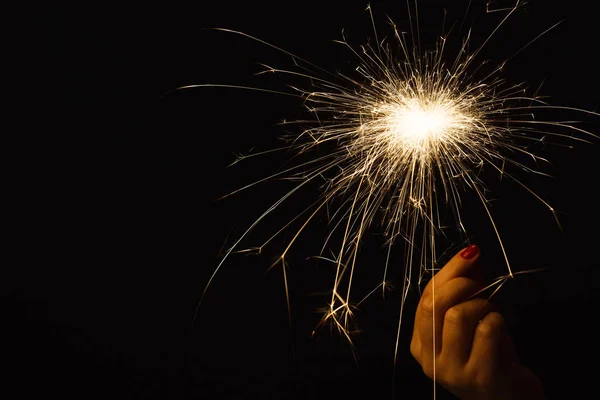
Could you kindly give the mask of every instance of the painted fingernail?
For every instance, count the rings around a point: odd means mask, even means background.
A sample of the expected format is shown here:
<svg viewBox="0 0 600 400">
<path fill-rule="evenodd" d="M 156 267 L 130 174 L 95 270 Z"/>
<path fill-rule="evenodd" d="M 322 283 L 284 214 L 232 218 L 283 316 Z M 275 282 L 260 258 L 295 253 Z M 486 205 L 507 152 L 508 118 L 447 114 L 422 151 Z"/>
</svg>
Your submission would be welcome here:
<svg viewBox="0 0 600 400">
<path fill-rule="evenodd" d="M 474 245 L 471 245 L 465 249 L 460 253 L 461 257 L 465 259 L 472 259 L 478 255 L 479 254 L 479 250 L 478 246 L 473 244 Z"/>
</svg>

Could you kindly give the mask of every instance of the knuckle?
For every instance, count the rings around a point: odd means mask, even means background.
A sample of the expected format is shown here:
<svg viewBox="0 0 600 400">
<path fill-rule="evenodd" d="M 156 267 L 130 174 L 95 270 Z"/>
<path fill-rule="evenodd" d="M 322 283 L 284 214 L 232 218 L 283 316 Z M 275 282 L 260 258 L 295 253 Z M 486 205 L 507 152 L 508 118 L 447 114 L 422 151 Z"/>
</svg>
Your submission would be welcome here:
<svg viewBox="0 0 600 400">
<path fill-rule="evenodd" d="M 480 385 L 481 377 L 480 379 L 481 370 L 481 366 L 476 367 L 470 367 L 472 368 L 466 367 L 463 371 L 463 373 L 459 382 L 461 388 L 470 392 L 476 392 L 480 390 L 480 389 L 486 385 Z"/>
<path fill-rule="evenodd" d="M 424 313 L 428 315 L 433 315 L 435 311 L 434 309 L 435 307 L 435 303 L 433 297 L 434 296 L 426 296 L 421 299 L 421 308 Z"/>
<path fill-rule="evenodd" d="M 487 389 L 489 390 L 492 386 L 494 379 L 493 375 L 488 368 L 480 368 L 474 376 L 473 378 L 472 385 L 473 387 L 483 389 Z"/>
<path fill-rule="evenodd" d="M 485 337 L 494 337 L 500 333 L 504 325 L 504 320 L 500 313 L 495 312 L 491 312 L 484 317 L 484 318 L 478 325 L 476 329 L 477 333 L 478 334 Z"/>
<path fill-rule="evenodd" d="M 467 314 L 463 308 L 458 306 L 454 306 L 447 310 L 444 318 L 444 322 L 456 326 L 462 326 L 466 322 L 468 318 Z"/>
<path fill-rule="evenodd" d="M 410 345 L 410 352 L 413 357 L 419 362 L 420 352 L 420 347 L 416 340 L 413 338 Z"/>
<path fill-rule="evenodd" d="M 431 283 L 425 287 L 425 288 L 422 293 L 422 298 L 427 297 L 431 295 L 432 291 Z"/>
</svg>

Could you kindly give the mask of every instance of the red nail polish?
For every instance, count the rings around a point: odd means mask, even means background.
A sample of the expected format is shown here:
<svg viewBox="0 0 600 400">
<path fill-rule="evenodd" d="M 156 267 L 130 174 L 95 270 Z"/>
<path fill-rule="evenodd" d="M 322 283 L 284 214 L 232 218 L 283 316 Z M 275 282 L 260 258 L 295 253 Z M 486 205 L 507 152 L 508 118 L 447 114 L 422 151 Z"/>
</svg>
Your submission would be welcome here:
<svg viewBox="0 0 600 400">
<path fill-rule="evenodd" d="M 472 259 L 478 255 L 479 254 L 479 250 L 478 246 L 473 244 L 468 247 L 461 252 L 460 255 L 465 259 Z"/>
</svg>

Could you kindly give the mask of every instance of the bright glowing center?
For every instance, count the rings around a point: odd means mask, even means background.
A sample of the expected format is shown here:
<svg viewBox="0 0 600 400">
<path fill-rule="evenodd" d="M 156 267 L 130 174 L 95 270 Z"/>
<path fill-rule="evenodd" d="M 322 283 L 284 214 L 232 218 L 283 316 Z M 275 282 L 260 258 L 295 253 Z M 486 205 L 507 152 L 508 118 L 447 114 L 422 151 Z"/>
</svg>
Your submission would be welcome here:
<svg viewBox="0 0 600 400">
<path fill-rule="evenodd" d="M 396 108 L 389 116 L 389 130 L 390 138 L 396 145 L 407 146 L 414 150 L 427 151 L 431 143 L 440 140 L 444 140 L 447 131 L 455 125 L 456 121 L 452 113 L 448 108 L 441 105 L 433 105 L 427 106 L 414 101 Z"/>
</svg>

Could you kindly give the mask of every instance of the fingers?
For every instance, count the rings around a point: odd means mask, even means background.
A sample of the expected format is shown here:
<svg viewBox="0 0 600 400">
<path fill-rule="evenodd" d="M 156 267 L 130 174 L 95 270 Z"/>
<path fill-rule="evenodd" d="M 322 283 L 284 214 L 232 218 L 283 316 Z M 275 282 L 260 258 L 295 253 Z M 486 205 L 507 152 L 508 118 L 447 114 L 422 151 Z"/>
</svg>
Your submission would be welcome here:
<svg viewBox="0 0 600 400">
<path fill-rule="evenodd" d="M 472 350 L 474 336 L 480 320 L 487 318 L 493 306 L 488 300 L 480 298 L 475 298 L 454 306 L 447 311 L 444 317 L 442 339 L 441 359 L 450 362 L 454 365 L 464 366 L 469 360 Z"/>
<path fill-rule="evenodd" d="M 423 298 L 419 304 L 417 311 L 416 318 L 417 333 L 420 341 L 421 349 L 420 355 L 422 359 L 431 359 L 434 355 L 437 356 L 442 351 L 443 330 L 445 330 L 444 321 L 448 310 L 465 301 L 473 294 L 477 292 L 478 288 L 477 284 L 472 280 L 467 278 L 459 277 L 446 282 L 443 286 L 436 290 L 435 296 L 430 296 Z"/>
<path fill-rule="evenodd" d="M 483 286 L 481 270 L 478 265 L 479 253 L 477 246 L 469 246 L 457 254 L 434 276 L 425 289 L 416 311 L 411 348 L 411 352 L 427 376 L 439 383 L 461 398 L 474 398 L 472 393 L 477 393 L 478 398 L 506 398 L 495 394 L 507 392 L 505 387 L 512 377 L 519 374 L 514 367 L 520 365 L 516 352 L 500 314 L 493 311 L 493 305 L 486 299 L 474 297 Z"/>
<path fill-rule="evenodd" d="M 475 245 L 471 245 L 458 253 L 432 278 L 423 291 L 423 297 L 430 295 L 433 290 L 433 284 L 437 288 L 442 286 L 447 282 L 458 277 L 472 277 L 475 275 L 479 275 L 477 271 L 478 267 L 477 263 L 480 253 L 479 248 Z"/>
<path fill-rule="evenodd" d="M 435 300 L 440 297 L 438 292 L 433 299 L 433 284 L 438 290 L 447 282 L 455 278 L 471 274 L 478 270 L 477 263 L 479 256 L 479 250 L 477 246 L 473 245 L 464 249 L 455 255 L 432 279 L 425 288 L 418 306 L 414 325 L 413 336 L 413 342 L 410 347 L 420 346 L 419 337 L 421 332 L 426 329 L 421 329 L 421 323 L 427 323 L 429 329 L 436 321 L 426 321 L 435 315 L 443 317 L 445 310 L 455 304 L 446 304 L 444 309 L 444 302 L 441 303 L 442 307 L 437 312 L 434 309 Z M 426 304 L 426 308 L 432 316 L 421 315 L 422 304 Z M 434 334 L 431 329 L 427 337 L 432 337 Z M 466 290 L 466 288 L 459 287 L 454 290 Z M 440 320 L 437 325 L 441 327 Z M 462 296 L 457 297 L 462 299 Z"/>
<path fill-rule="evenodd" d="M 518 361 L 515 350 L 506 328 L 502 315 L 496 312 L 489 312 L 476 327 L 474 334 L 471 352 L 468 364 L 475 366 L 487 365 L 502 366 L 507 362 Z M 495 371 L 487 371 L 492 375 Z"/>
<path fill-rule="evenodd" d="M 479 247 L 472 245 L 459 252 L 439 271 L 426 287 L 417 308 L 411 344 L 411 352 L 418 362 L 429 362 L 442 351 L 444 318 L 447 311 L 458 304 L 468 300 L 481 287 L 480 283 L 465 276 L 477 276 L 479 253 Z M 435 283 L 435 291 L 433 286 Z"/>
</svg>

